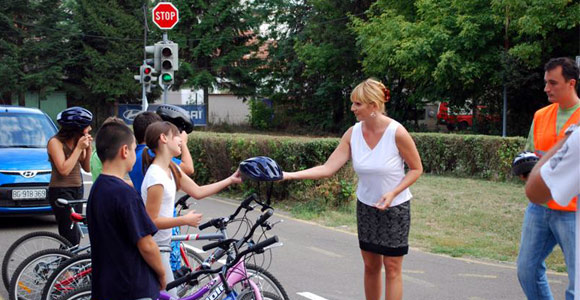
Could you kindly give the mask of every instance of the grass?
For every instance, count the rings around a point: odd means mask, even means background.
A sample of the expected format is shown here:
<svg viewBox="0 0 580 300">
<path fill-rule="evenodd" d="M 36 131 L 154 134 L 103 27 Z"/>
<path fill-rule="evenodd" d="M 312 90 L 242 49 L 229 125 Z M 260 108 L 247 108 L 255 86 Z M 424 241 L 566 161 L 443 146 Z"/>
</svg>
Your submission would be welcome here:
<svg viewBox="0 0 580 300">
<path fill-rule="evenodd" d="M 413 195 L 411 210 L 412 220 L 410 236 L 410 246 L 422 249 L 426 251 L 458 257 L 468 257 L 498 261 L 515 262 L 517 257 L 524 212 L 528 202 L 524 195 L 523 184 L 516 182 L 494 182 L 483 180 L 428 175 L 424 175 L 410 188 Z M 326 226 L 335 227 L 356 232 L 355 203 L 350 203 L 348 207 L 337 209 L 329 209 L 320 206 L 318 200 L 304 203 L 287 203 L 286 207 L 295 217 L 317 222 Z M 566 270 L 562 252 L 557 246 L 546 262 L 549 269 L 561 272 Z"/>
</svg>

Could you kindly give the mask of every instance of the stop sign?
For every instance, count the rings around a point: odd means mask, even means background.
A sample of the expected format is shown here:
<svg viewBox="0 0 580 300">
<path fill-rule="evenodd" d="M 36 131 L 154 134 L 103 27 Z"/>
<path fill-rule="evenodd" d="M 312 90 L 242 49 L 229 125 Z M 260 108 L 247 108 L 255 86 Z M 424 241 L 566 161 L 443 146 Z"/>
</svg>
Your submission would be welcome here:
<svg viewBox="0 0 580 300">
<path fill-rule="evenodd" d="M 171 29 L 178 23 L 179 19 L 179 14 L 178 10 L 172 3 L 166 2 L 160 2 L 153 8 L 152 13 L 153 22 L 161 29 Z"/>
</svg>

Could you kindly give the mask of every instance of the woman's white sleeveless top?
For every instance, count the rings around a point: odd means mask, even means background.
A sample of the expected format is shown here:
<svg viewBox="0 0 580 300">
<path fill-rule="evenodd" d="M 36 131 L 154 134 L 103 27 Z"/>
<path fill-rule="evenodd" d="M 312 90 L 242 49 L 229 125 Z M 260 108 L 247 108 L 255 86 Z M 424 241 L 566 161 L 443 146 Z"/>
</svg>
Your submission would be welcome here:
<svg viewBox="0 0 580 300">
<path fill-rule="evenodd" d="M 385 193 L 393 190 L 403 179 L 405 175 L 404 166 L 404 162 L 398 150 L 395 139 L 395 134 L 398 127 L 402 125 L 393 119 L 386 129 L 378 143 L 372 150 L 364 139 L 362 132 L 362 122 L 359 122 L 354 125 L 351 137 L 351 155 L 354 169 L 358 176 L 358 185 L 356 193 L 359 201 L 371 206 L 375 205 Z M 401 204 L 411 199 L 412 196 L 410 190 L 406 188 L 394 198 L 390 206 L 391 207 Z"/>
</svg>

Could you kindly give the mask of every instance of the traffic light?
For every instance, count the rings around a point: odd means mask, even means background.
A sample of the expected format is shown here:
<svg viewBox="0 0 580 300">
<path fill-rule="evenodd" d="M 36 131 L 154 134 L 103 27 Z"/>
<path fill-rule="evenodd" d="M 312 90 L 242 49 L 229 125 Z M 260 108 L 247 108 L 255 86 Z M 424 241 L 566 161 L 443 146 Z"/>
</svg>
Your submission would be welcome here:
<svg viewBox="0 0 580 300">
<path fill-rule="evenodd" d="M 155 69 L 154 71 L 153 67 L 147 64 L 141 65 L 142 82 L 145 86 L 147 92 L 151 92 L 151 88 L 155 86 L 154 83 L 157 79 L 157 77 L 153 76 Z"/>
<path fill-rule="evenodd" d="M 170 42 L 166 44 L 156 43 L 155 60 L 155 68 L 160 71 L 159 73 L 160 75 L 159 82 L 165 85 L 169 85 L 174 83 L 174 71 L 178 70 L 178 44 Z"/>
</svg>

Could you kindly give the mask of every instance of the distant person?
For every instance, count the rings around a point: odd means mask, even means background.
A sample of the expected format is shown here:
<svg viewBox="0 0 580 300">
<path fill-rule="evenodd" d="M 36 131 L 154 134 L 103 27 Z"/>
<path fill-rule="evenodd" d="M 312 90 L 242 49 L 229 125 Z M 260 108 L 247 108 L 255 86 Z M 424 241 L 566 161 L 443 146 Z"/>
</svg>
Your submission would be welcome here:
<svg viewBox="0 0 580 300">
<path fill-rule="evenodd" d="M 239 171 L 237 171 L 227 178 L 218 182 L 209 185 L 199 186 L 189 177 L 184 174 L 176 164 L 172 162 L 172 158 L 181 154 L 182 148 L 182 142 L 181 135 L 176 126 L 171 123 L 165 121 L 152 123 L 147 129 L 145 136 L 146 146 L 155 153 L 154 157 L 150 157 L 148 149 L 143 150 L 143 169 L 147 170 L 141 188 L 141 193 L 148 214 L 160 231 L 153 238 L 162 251 L 162 259 L 165 270 L 167 282 L 173 281 L 172 268 L 170 264 L 170 245 L 172 233 L 171 228 L 184 225 L 197 227 L 200 223 L 202 215 L 191 210 L 185 215 L 174 218 L 174 207 L 176 192 L 181 189 L 186 193 L 197 199 L 201 199 L 217 193 L 232 184 L 242 183 Z M 168 292 L 177 298 L 175 288 Z"/>
<path fill-rule="evenodd" d="M 532 171 L 526 184 L 526 194 L 530 201 L 537 204 L 545 204 L 552 199 L 562 206 L 567 206 L 572 199 L 580 194 L 580 131 L 575 124 L 568 129 L 566 135 L 570 137 L 561 140 L 546 154 L 542 158 L 537 165 Z M 580 247 L 575 247 L 575 267 L 576 273 L 580 268 Z M 574 284 L 576 292 L 580 286 L 580 277 L 574 274 L 575 281 Z M 579 240 L 580 229 L 578 227 L 580 223 L 576 223 L 575 239 Z M 575 294 L 573 299 L 580 300 L 580 294 Z M 578 210 L 576 211 L 576 219 L 580 218 Z M 567 299 L 572 299 L 567 293 Z"/>
<path fill-rule="evenodd" d="M 569 282 L 566 292 L 566 299 L 573 299 L 574 295 L 575 261 L 575 237 L 577 197 L 573 197 L 564 207 L 554 200 L 547 201 L 547 205 L 529 204 L 525 212 L 519 253 L 517 263 L 517 272 L 519 281 L 524 293 L 528 299 L 553 299 L 546 273 L 545 259 L 552 251 L 557 243 L 563 251 L 568 273 Z M 534 116 L 525 150 L 532 151 L 541 156 L 565 137 L 565 131 L 570 125 L 580 122 L 580 100 L 577 94 L 576 87 L 580 72 L 574 61 L 568 58 L 563 57 L 551 59 L 545 66 L 545 91 L 551 104 L 537 111 Z"/>
<path fill-rule="evenodd" d="M 80 233 L 72 226 L 72 222 L 70 218 L 70 209 L 57 204 L 56 201 L 59 198 L 70 200 L 83 199 L 83 182 L 80 168 L 82 167 L 86 172 L 90 171 L 91 144 L 93 139 L 90 134 L 91 128 L 91 124 L 93 116 L 91 112 L 81 107 L 72 107 L 64 110 L 57 115 L 57 122 L 61 127 L 55 136 L 49 139 L 47 147 L 48 154 L 52 169 L 51 178 L 48 191 L 49 201 L 56 218 L 58 225 L 59 234 L 64 237 L 74 245 L 80 244 Z M 77 212 L 82 212 L 82 204 L 73 206 Z"/>
<path fill-rule="evenodd" d="M 87 205 L 87 217 L 91 247 L 92 273 L 92 299 L 106 300 L 149 299 L 158 299 L 159 291 L 165 287 L 165 274 L 158 248 L 152 237 L 158 230 L 148 216 L 140 195 L 123 180 L 135 162 L 135 150 L 136 144 L 132 132 L 126 125 L 114 122 L 110 122 L 101 127 L 96 136 L 96 151 L 103 164 L 102 172 L 93 185 Z"/>
<path fill-rule="evenodd" d="M 91 168 L 92 181 L 95 182 L 98 177 L 102 171 L 102 165 L 101 161 L 98 156 L 96 150 L 92 152 L 90 164 Z M 125 124 L 122 119 L 119 118 L 114 116 L 111 116 L 106 119 L 105 120 L 101 126 L 102 126 L 108 123 L 113 122 L 120 124 Z"/>
<path fill-rule="evenodd" d="M 380 300 L 382 293 L 381 272 L 384 265 L 386 276 L 386 285 L 385 298 L 389 300 L 402 299 L 403 291 L 402 265 L 404 256 L 408 253 L 408 238 L 410 226 L 410 200 L 412 196 L 409 188 L 422 174 L 422 163 L 414 142 L 407 130 L 399 123 L 385 114 L 385 104 L 389 99 L 389 92 L 381 82 L 373 79 L 368 79 L 356 86 L 351 95 L 351 110 L 359 122 L 347 130 L 341 139 L 339 144 L 324 165 L 296 172 L 284 172 L 284 179 L 317 179 L 329 177 L 336 173 L 348 160 L 352 159 L 353 167 L 359 178 L 357 190 L 357 222 L 359 245 L 364 263 L 364 285 L 366 300 Z M 405 173 L 404 163 L 409 167 L 409 171 Z"/>
</svg>

